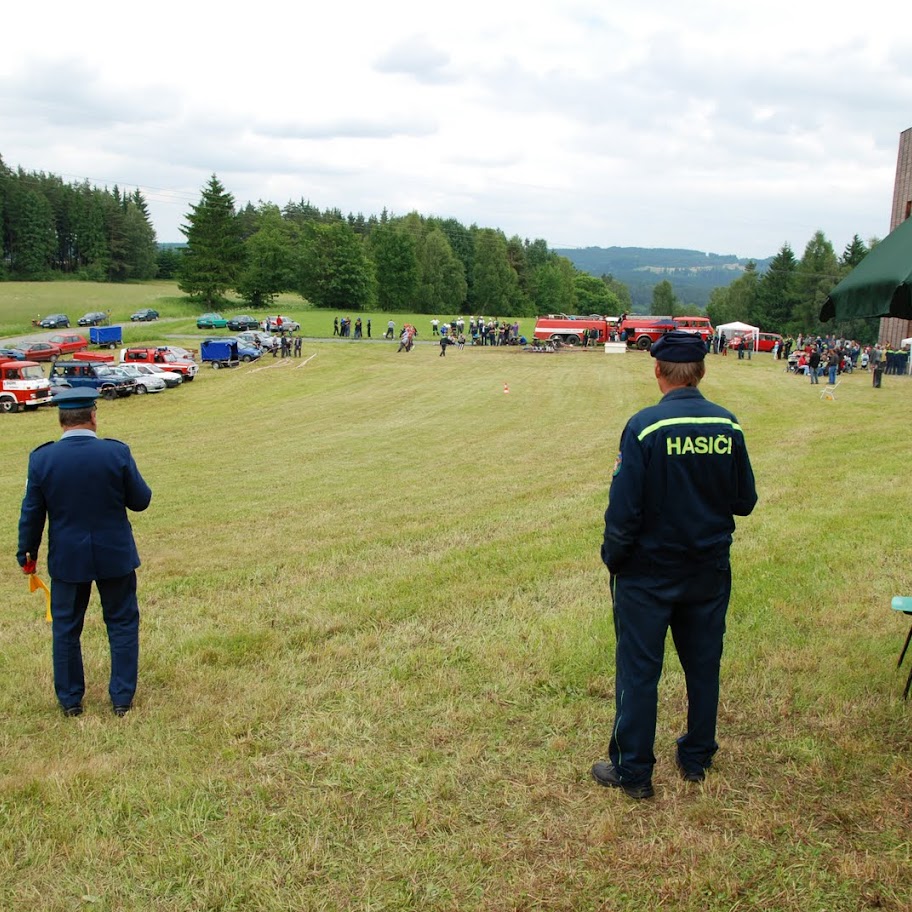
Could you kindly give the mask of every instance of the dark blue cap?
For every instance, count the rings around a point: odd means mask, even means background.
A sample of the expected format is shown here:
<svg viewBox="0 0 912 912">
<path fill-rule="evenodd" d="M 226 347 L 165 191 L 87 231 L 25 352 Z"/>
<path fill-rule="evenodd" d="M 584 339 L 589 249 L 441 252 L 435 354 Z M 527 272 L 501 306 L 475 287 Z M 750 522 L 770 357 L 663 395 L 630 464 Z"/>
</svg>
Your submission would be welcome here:
<svg viewBox="0 0 912 912">
<path fill-rule="evenodd" d="M 69 410 L 91 408 L 95 406 L 100 394 L 96 389 L 88 388 L 69 388 L 60 390 L 50 399 L 50 404 Z"/>
<path fill-rule="evenodd" d="M 678 330 L 674 330 L 665 334 L 651 346 L 650 351 L 651 355 L 658 360 L 667 362 L 686 363 L 704 361 L 706 354 L 706 344 L 700 335 Z"/>
</svg>

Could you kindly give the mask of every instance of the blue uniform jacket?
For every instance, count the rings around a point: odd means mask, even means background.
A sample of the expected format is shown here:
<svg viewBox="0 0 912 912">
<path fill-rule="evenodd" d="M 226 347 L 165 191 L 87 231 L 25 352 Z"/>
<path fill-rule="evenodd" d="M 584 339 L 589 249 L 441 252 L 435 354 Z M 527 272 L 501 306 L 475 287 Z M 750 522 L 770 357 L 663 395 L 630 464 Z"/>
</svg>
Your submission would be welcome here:
<svg viewBox="0 0 912 912">
<path fill-rule="evenodd" d="M 36 559 L 46 520 L 48 524 L 48 570 L 51 578 L 71 582 L 82 582 L 124 576 L 138 567 L 140 562 L 126 510 L 141 511 L 148 507 L 153 493 L 140 474 L 127 445 L 119 441 L 86 435 L 65 436 L 59 440 L 39 447 L 30 454 L 27 487 L 21 510 L 17 559 L 24 566 L 27 552 Z"/>
<path fill-rule="evenodd" d="M 623 431 L 606 509 L 602 559 L 612 573 L 651 573 L 673 572 L 727 558 L 735 528 L 734 515 L 749 515 L 757 501 L 754 478 L 741 427 L 733 414 L 704 398 L 696 387 L 671 389 L 660 402 L 633 415 Z"/>
</svg>

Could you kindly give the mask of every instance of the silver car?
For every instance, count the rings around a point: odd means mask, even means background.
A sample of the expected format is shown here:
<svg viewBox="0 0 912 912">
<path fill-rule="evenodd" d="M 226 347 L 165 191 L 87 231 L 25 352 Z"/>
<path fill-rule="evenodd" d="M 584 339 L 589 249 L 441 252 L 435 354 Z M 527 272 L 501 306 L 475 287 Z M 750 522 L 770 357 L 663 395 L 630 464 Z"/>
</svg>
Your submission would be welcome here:
<svg viewBox="0 0 912 912">
<path fill-rule="evenodd" d="M 158 377 L 164 381 L 165 385 L 169 388 L 180 386 L 183 381 L 183 375 L 175 371 L 169 371 L 155 364 L 139 363 L 131 364 L 143 375 Z"/>
<path fill-rule="evenodd" d="M 134 392 L 137 394 L 151 393 L 163 391 L 166 387 L 165 380 L 153 374 L 147 374 L 140 371 L 136 365 L 124 365 L 119 365 L 111 369 L 134 380 L 135 385 Z"/>
</svg>

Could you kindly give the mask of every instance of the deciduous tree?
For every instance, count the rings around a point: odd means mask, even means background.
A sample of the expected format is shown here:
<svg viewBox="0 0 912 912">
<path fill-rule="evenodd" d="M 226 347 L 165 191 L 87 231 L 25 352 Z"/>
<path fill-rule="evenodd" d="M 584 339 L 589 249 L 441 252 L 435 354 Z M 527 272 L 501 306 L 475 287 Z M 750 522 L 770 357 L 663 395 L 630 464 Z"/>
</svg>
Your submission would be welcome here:
<svg viewBox="0 0 912 912">
<path fill-rule="evenodd" d="M 655 316 L 663 315 L 666 316 L 675 316 L 678 301 L 670 281 L 666 279 L 660 282 L 654 287 L 653 292 L 651 308 L 651 314 Z"/>
<path fill-rule="evenodd" d="M 377 307 L 386 312 L 403 312 L 413 309 L 419 283 L 419 271 L 416 240 L 408 230 L 394 222 L 386 222 L 370 232 L 369 247 L 374 265 L 377 283 Z M 349 224 L 351 232 L 359 237 L 355 224 Z"/>
<path fill-rule="evenodd" d="M 364 311 L 374 306 L 376 299 L 376 285 L 372 263 L 365 252 L 362 240 L 346 222 L 308 223 L 304 229 L 304 242 L 300 266 L 298 286 L 302 295 L 318 307 L 340 309 L 344 311 Z"/>
<path fill-rule="evenodd" d="M 447 238 L 440 228 L 434 226 L 424 238 L 419 251 L 420 276 L 415 301 L 416 305 L 422 313 L 445 314 L 452 315 L 462 313 L 466 299 L 467 285 L 462 261 L 455 254 Z"/>
</svg>

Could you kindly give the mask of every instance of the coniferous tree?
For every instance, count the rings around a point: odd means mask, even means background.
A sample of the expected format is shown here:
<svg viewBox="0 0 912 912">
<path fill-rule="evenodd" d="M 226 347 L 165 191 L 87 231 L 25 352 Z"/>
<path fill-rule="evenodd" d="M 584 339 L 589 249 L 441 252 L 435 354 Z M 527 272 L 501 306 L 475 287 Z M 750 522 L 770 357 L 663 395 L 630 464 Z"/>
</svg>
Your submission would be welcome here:
<svg viewBox="0 0 912 912">
<path fill-rule="evenodd" d="M 123 266 L 123 278 L 131 280 L 142 280 L 154 278 L 157 273 L 157 246 L 155 232 L 150 220 L 147 205 L 138 189 L 131 196 L 124 199 L 123 231 L 124 245 L 122 262 Z"/>
<path fill-rule="evenodd" d="M 795 277 L 798 264 L 790 245 L 786 243 L 772 260 L 767 270 L 758 283 L 754 310 L 748 315 L 748 321 L 764 331 L 784 333 L 803 329 L 794 325 L 794 312 L 797 301 L 795 286 Z"/>
<path fill-rule="evenodd" d="M 796 331 L 817 331 L 822 328 L 819 319 L 820 310 L 829 293 L 839 280 L 839 265 L 831 242 L 827 239 L 822 231 L 817 231 L 806 246 L 804 253 L 795 273 L 795 292 L 797 300 L 793 313 L 792 328 Z"/>
<path fill-rule="evenodd" d="M 21 190 L 9 199 L 10 218 L 9 246 L 10 270 L 13 276 L 20 279 L 45 279 L 49 276 L 56 248 L 56 238 L 52 207 L 46 197 L 36 190 Z"/>
<path fill-rule="evenodd" d="M 244 253 L 233 199 L 214 174 L 203 190 L 200 203 L 192 206 L 185 226 L 180 227 L 187 240 L 187 246 L 181 257 L 179 289 L 210 306 L 214 306 L 222 300 L 226 291 L 235 285 L 243 260 Z"/>
</svg>

